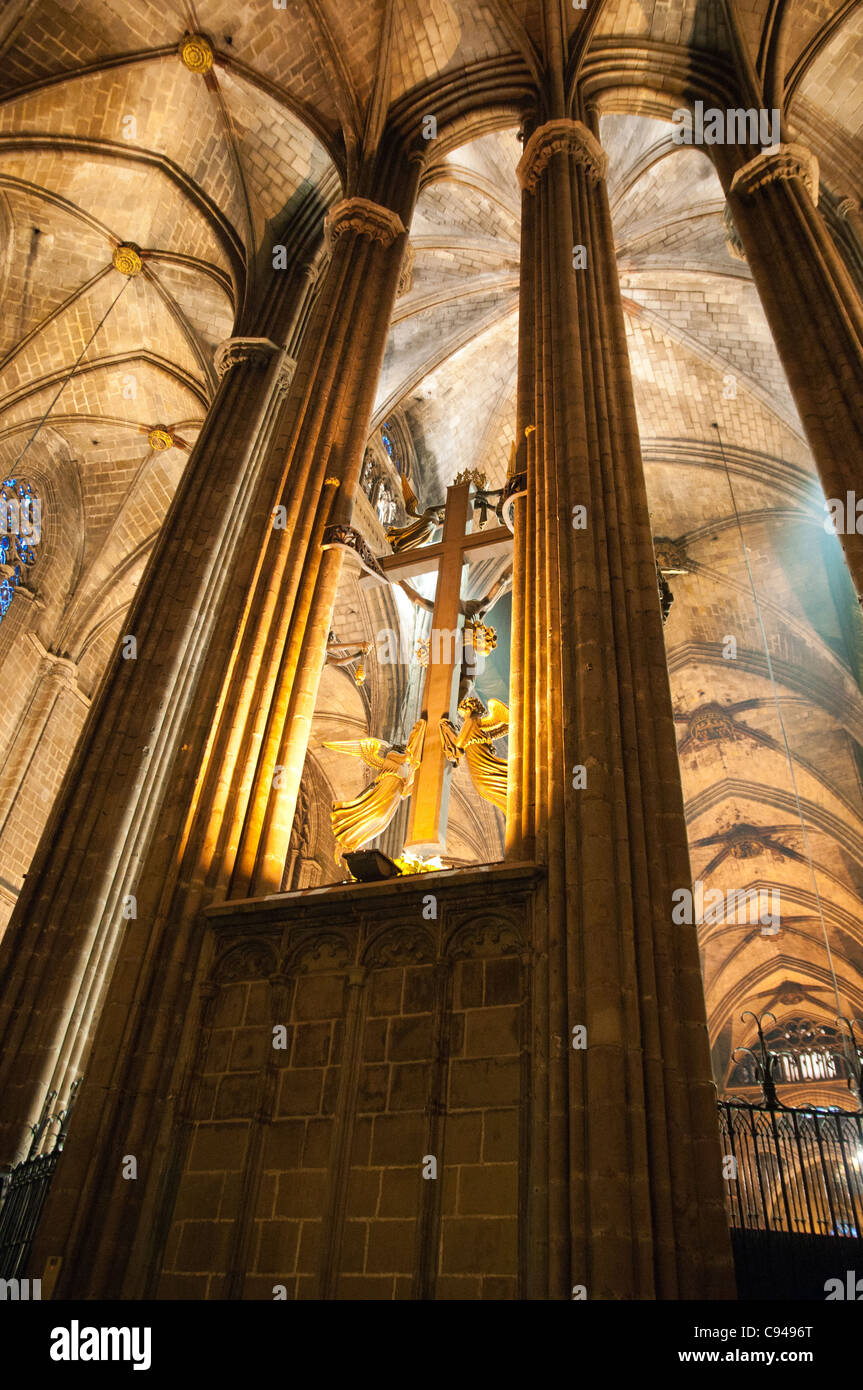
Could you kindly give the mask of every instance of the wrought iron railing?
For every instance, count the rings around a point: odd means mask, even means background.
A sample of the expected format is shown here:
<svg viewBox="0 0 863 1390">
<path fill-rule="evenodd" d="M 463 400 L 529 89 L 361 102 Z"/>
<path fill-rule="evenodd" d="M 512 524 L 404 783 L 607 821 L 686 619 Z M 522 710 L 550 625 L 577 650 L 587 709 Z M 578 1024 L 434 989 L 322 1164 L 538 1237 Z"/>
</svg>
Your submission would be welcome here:
<svg viewBox="0 0 863 1390">
<path fill-rule="evenodd" d="M 65 1143 L 70 1115 L 81 1079 L 72 1084 L 68 1106 L 55 1113 L 51 1112 L 58 1093 L 49 1092 L 40 1120 L 32 1128 L 32 1139 L 27 1157 L 0 1178 L 0 1279 L 17 1278 L 25 1267 L 58 1160 Z M 51 1128 L 55 1124 L 59 1127 L 53 1135 Z M 49 1143 L 50 1151 L 40 1152 Z"/>
<path fill-rule="evenodd" d="M 831 1110 L 764 1107 L 739 1101 L 723 1101 L 718 1104 L 731 1228 L 863 1239 L 863 1114 Z"/>
<path fill-rule="evenodd" d="M 784 1105 L 776 1086 L 785 1080 L 781 1064 L 785 1054 L 772 1051 L 764 1032 L 764 1019 L 776 1020 L 771 1012 L 758 1016 L 748 1010 L 741 1018 L 755 1021 L 758 1049 L 741 1048 L 734 1051 L 746 1055 L 762 1094 L 759 1103 L 732 1097 L 718 1103 L 731 1229 L 863 1240 L 863 1065 L 855 1025 L 859 1020 L 837 1019 L 847 1034 L 847 1085 L 857 1104 L 855 1111 L 829 1107 L 795 1107 Z"/>
</svg>

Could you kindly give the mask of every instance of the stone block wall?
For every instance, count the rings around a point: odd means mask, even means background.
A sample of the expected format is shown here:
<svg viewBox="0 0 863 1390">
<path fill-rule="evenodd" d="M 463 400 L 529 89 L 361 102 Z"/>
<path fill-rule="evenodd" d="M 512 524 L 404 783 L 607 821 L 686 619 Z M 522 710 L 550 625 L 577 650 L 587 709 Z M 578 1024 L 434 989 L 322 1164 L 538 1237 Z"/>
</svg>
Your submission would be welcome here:
<svg viewBox="0 0 863 1390">
<path fill-rule="evenodd" d="M 526 1180 L 529 1086 L 529 968 L 532 869 L 507 866 L 458 876 L 430 875 L 223 906 L 213 912 L 197 1052 L 175 1135 L 175 1160 L 179 1174 L 156 1296 L 197 1298 L 516 1299 L 524 1287 Z"/>
</svg>

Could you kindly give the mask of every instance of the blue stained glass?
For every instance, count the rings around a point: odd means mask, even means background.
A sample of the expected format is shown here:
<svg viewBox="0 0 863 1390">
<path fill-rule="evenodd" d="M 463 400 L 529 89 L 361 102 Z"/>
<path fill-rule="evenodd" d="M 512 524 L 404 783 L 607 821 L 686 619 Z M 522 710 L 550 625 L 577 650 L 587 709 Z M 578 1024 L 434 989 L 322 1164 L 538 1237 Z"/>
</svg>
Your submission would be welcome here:
<svg viewBox="0 0 863 1390">
<path fill-rule="evenodd" d="M 39 536 L 35 536 L 33 545 L 22 536 L 18 530 L 8 530 L 11 504 L 17 509 L 18 523 L 32 528 L 34 520 L 32 505 L 35 500 L 31 485 L 12 478 L 6 478 L 0 487 L 0 523 L 4 529 L 0 533 L 0 564 L 8 565 L 14 562 L 12 574 L 0 577 L 0 620 L 5 615 L 11 604 L 15 589 L 22 581 L 23 573 L 22 566 L 32 566 L 36 559 L 35 544 L 38 544 Z"/>
<path fill-rule="evenodd" d="M 4 577 L 0 583 L 0 618 L 5 615 L 12 601 L 14 590 L 12 579 Z"/>
<path fill-rule="evenodd" d="M 405 473 L 403 462 L 397 450 L 396 446 L 390 433 L 390 422 L 383 422 L 381 429 L 381 439 L 385 449 L 400 475 Z"/>
</svg>

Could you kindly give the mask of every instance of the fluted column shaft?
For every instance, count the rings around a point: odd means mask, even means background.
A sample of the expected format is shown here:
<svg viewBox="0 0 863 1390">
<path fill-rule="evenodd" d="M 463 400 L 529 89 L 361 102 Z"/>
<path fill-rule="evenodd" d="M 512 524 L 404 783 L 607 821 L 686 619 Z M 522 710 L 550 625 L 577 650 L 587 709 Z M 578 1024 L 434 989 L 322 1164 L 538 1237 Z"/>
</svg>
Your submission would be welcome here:
<svg viewBox="0 0 863 1390">
<path fill-rule="evenodd" d="M 741 167 L 734 167 L 736 147 L 715 147 L 714 157 L 727 192 L 729 206 L 827 496 L 845 501 L 847 491 L 859 491 L 863 469 L 863 302 L 817 208 L 819 171 L 816 158 L 804 147 L 792 144 L 765 150 Z M 863 537 L 854 532 L 840 536 L 858 595 L 863 593 Z"/>
<path fill-rule="evenodd" d="M 115 653 L 76 750 L 0 950 L 0 1088 L 5 1099 L 0 1124 L 0 1156 L 11 1161 L 27 1143 L 27 1123 L 38 1113 L 49 1087 L 62 1092 L 66 1073 L 77 1061 L 119 938 L 129 922 L 123 914 L 124 899 L 140 892 L 140 866 L 147 846 L 156 844 L 169 859 L 174 854 L 210 728 L 209 711 L 218 695 L 230 642 L 254 564 L 248 532 L 258 530 L 272 503 L 273 485 L 261 468 L 261 452 L 274 418 L 281 356 L 276 344 L 256 342 L 247 350 L 235 344 L 228 354 L 228 367 L 185 471 L 125 624 L 138 646 L 134 659 Z M 290 275 L 278 291 L 286 333 L 308 284 Z M 199 716 L 189 715 L 193 695 Z"/>
<path fill-rule="evenodd" d="M 530 1296 L 569 1298 L 572 1285 L 586 1285 L 588 1298 L 720 1297 L 732 1289 L 717 1123 L 695 928 L 671 925 L 672 891 L 691 883 L 683 807 L 650 527 L 604 174 L 606 158 L 592 132 L 580 123 L 560 118 L 532 132 L 519 167 L 523 188 L 520 437 L 526 428 L 527 498 L 516 506 L 514 635 L 525 690 L 511 699 L 521 718 L 509 768 L 523 813 L 510 832 L 510 854 L 532 851 L 547 867 L 547 899 L 538 913 L 536 942 L 534 1116 L 531 1143 Z M 572 1029 L 586 1026 L 587 1049 L 574 1049 Z M 574 270 L 573 248 L 586 247 L 587 267 Z"/>
<path fill-rule="evenodd" d="M 337 236 L 336 251 L 344 239 L 352 249 L 351 318 L 354 328 L 337 392 L 331 397 L 330 406 L 334 426 L 329 449 L 315 456 L 320 488 L 331 488 L 331 502 L 316 511 L 314 544 L 303 567 L 300 588 L 262 736 L 261 749 L 231 885 L 231 896 L 264 894 L 280 889 L 344 551 L 341 547 L 321 549 L 328 525 L 350 528 L 350 521 L 397 289 L 407 235 L 392 222 L 392 235 L 370 236 L 368 204 L 356 198 L 334 210 L 330 235 Z M 417 193 L 419 168 L 415 165 L 402 200 L 407 219 Z"/>
</svg>

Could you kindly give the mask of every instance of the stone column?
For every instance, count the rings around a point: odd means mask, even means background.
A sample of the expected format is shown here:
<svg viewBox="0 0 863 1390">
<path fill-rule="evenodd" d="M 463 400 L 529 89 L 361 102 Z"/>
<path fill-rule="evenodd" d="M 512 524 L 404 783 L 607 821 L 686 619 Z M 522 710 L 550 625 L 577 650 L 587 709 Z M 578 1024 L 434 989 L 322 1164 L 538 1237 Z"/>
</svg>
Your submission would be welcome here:
<svg viewBox="0 0 863 1390">
<path fill-rule="evenodd" d="M 91 1297 L 140 1296 L 152 1267 L 162 1258 L 163 1220 L 176 1175 L 165 1156 L 174 1153 L 175 1106 L 196 1037 L 189 992 L 201 943 L 201 909 L 236 885 L 248 863 L 255 864 L 281 746 L 299 728 L 303 750 L 324 654 L 340 554 L 322 551 L 324 528 L 350 515 L 406 237 L 400 213 L 364 198 L 337 204 L 329 220 L 331 252 L 299 350 L 286 401 L 267 448 L 268 503 L 256 513 L 257 534 L 249 539 L 250 565 L 233 583 L 232 630 L 219 626 L 225 642 L 215 694 L 189 699 L 183 732 L 200 729 L 195 780 L 178 788 L 169 805 L 178 818 L 139 852 L 137 916 L 119 943 L 66 1150 L 51 1193 L 34 1253 L 34 1268 L 46 1253 L 63 1252 L 65 1263 L 57 1289 Z M 131 1191 L 115 1161 L 117 1145 L 141 1158 L 141 1179 Z M 401 206 L 407 217 L 417 189 L 414 178 Z"/>
<path fill-rule="evenodd" d="M 738 147 L 714 147 L 713 154 L 726 189 L 729 206 L 811 448 L 827 498 L 845 499 L 847 491 L 860 490 L 863 467 L 863 303 L 818 210 L 819 171 L 816 157 L 800 144 L 783 144 L 763 151 L 740 167 L 734 165 Z M 863 537 L 854 532 L 840 537 L 858 594 L 863 594 Z"/>
<path fill-rule="evenodd" d="M 134 658 L 115 653 L 85 727 L 0 950 L 0 1090 L 5 1098 L 0 1124 L 0 1160 L 13 1161 L 27 1145 L 29 1121 L 38 1114 L 48 1088 L 64 1094 L 67 1073 L 79 1065 L 93 1015 L 120 938 L 131 922 L 124 913 L 129 896 L 145 895 L 140 873 L 147 849 L 155 844 L 163 860 L 174 861 L 208 737 L 222 678 L 256 560 L 249 533 L 259 536 L 273 502 L 273 481 L 264 468 L 266 449 L 279 405 L 283 351 L 274 341 L 234 339 L 223 356 L 224 374 L 125 623 L 137 646 Z M 270 297 L 281 309 L 282 333 L 287 336 L 309 286 L 299 267 L 270 288 Z"/>
<path fill-rule="evenodd" d="M 38 768 L 48 739 L 48 732 L 60 709 L 59 727 L 53 730 L 55 737 L 54 756 L 47 754 L 52 765 L 59 751 L 71 753 L 91 700 L 78 689 L 76 682 L 77 667 L 74 662 L 46 650 L 33 632 L 23 639 L 35 664 L 35 678 L 5 758 L 0 779 L 0 842 L 8 872 L 11 865 L 22 877 L 26 872 L 33 845 L 47 818 L 50 807 L 50 769 L 43 766 L 43 778 L 37 777 L 32 788 L 29 782 L 35 763 Z M 65 696 L 71 703 L 64 720 L 61 711 Z"/>
<path fill-rule="evenodd" d="M 314 516 L 314 536 L 297 577 L 297 601 L 278 643 L 279 668 L 268 707 L 259 706 L 261 717 L 256 727 L 254 780 L 231 882 L 231 896 L 259 895 L 280 890 L 343 556 L 348 551 L 365 561 L 364 545 L 350 524 L 356 491 L 407 240 L 404 224 L 397 213 L 363 198 L 350 198 L 335 206 L 327 217 L 326 236 L 335 258 L 348 255 L 354 270 L 350 290 L 354 331 L 347 343 L 341 372 L 330 393 L 327 444 L 315 453 L 315 483 L 318 499 L 329 488 L 331 500 L 324 504 L 313 496 L 306 515 L 310 525 Z M 405 194 L 406 218 L 416 198 L 419 169 L 415 164 Z M 347 315 L 344 299 L 338 312 Z"/>
<path fill-rule="evenodd" d="M 515 503 L 514 659 L 524 687 L 510 695 L 521 728 L 511 747 L 512 808 L 523 812 L 509 834 L 510 857 L 533 853 L 547 868 L 546 898 L 537 916 L 534 984 L 529 1297 L 571 1298 L 573 1286 L 584 1285 L 589 1299 L 715 1298 L 731 1295 L 733 1283 L 696 928 L 671 925 L 672 891 L 692 884 L 649 518 L 605 181 L 607 158 L 591 130 L 578 121 L 557 118 L 531 132 L 518 168 L 523 197 L 518 437 L 527 472 L 527 497 Z"/>
</svg>

